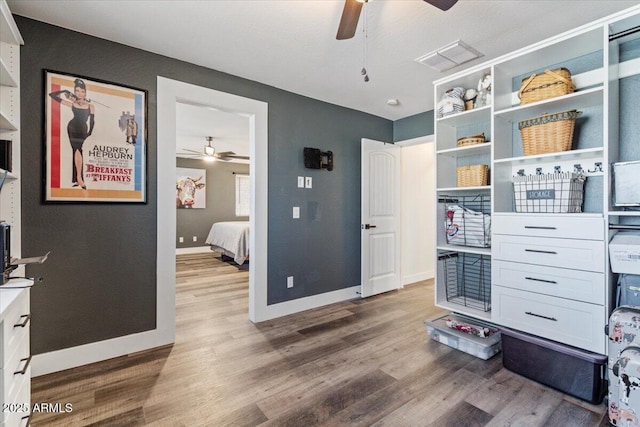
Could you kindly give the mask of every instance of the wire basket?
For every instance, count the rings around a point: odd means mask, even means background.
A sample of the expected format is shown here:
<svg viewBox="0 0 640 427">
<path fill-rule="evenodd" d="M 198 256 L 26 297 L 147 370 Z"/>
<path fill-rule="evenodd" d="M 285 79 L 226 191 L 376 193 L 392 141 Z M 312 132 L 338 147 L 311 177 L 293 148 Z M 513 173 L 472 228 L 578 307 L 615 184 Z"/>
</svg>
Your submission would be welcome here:
<svg viewBox="0 0 640 427">
<path fill-rule="evenodd" d="M 439 256 L 439 260 L 443 265 L 444 280 L 446 292 L 446 298 L 448 302 L 472 308 L 486 312 L 491 310 L 491 256 L 466 253 L 448 252 Z"/>
<path fill-rule="evenodd" d="M 522 80 L 522 85 L 518 92 L 518 96 L 522 105 L 564 95 L 574 92 L 575 86 L 571 78 L 571 74 L 569 70 L 565 68 L 561 68 L 553 70 L 546 70 L 540 74 L 534 74 Z"/>
<path fill-rule="evenodd" d="M 441 196 L 438 201 L 441 203 L 445 214 L 445 230 L 446 240 L 448 244 L 486 248 L 491 246 L 491 199 L 489 194 L 484 195 L 464 196 Z"/>
<path fill-rule="evenodd" d="M 513 177 L 515 208 L 516 212 L 539 213 L 581 213 L 584 195 L 584 185 L 585 177 L 580 174 L 570 172 L 560 173 L 520 176 Z"/>
<path fill-rule="evenodd" d="M 461 166 L 456 168 L 457 187 L 486 186 L 488 183 L 488 165 L 468 165 L 466 166 Z"/>
<path fill-rule="evenodd" d="M 558 113 L 546 114 L 519 122 L 519 128 L 521 135 L 524 155 L 527 156 L 567 151 L 571 149 L 576 118 L 582 113 L 574 110 Z"/>
</svg>

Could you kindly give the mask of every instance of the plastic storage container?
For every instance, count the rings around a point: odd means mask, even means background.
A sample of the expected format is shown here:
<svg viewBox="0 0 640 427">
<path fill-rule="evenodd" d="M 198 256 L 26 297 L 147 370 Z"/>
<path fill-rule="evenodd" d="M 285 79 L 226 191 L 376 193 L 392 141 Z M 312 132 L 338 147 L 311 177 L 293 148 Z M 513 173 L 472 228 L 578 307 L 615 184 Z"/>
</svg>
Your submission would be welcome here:
<svg viewBox="0 0 640 427">
<path fill-rule="evenodd" d="M 607 356 L 586 351 L 513 330 L 501 328 L 503 356 L 503 365 L 507 369 L 565 393 L 597 405 L 601 402 L 605 394 L 606 389 L 605 372 L 607 365 Z"/>
<path fill-rule="evenodd" d="M 446 320 L 449 319 L 464 323 L 477 325 L 478 326 L 489 327 L 495 331 L 495 328 L 478 321 L 465 318 L 451 314 L 436 319 L 432 321 L 425 321 L 425 325 L 431 339 L 456 349 L 485 360 L 490 358 L 500 352 L 501 346 L 500 332 L 498 331 L 485 338 L 480 337 L 451 328 L 446 324 Z"/>
</svg>

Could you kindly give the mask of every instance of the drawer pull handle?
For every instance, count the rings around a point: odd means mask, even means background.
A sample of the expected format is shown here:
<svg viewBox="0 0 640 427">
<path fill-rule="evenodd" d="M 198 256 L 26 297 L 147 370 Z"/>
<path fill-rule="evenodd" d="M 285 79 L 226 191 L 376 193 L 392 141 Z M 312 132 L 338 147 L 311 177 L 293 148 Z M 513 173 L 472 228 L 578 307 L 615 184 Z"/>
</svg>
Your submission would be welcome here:
<svg viewBox="0 0 640 427">
<path fill-rule="evenodd" d="M 25 374 L 30 363 L 32 358 L 32 355 L 30 355 L 30 356 L 26 358 L 20 359 L 20 362 L 25 362 L 23 369 L 19 370 L 14 372 L 14 375 L 23 375 Z"/>
<path fill-rule="evenodd" d="M 31 314 L 20 315 L 20 319 L 25 319 L 20 323 L 18 323 L 14 324 L 14 327 L 26 327 L 26 326 L 29 322 L 31 318 Z"/>
<path fill-rule="evenodd" d="M 550 230 L 554 230 L 558 229 L 556 227 L 548 226 L 524 226 L 525 229 L 535 229 Z"/>
<path fill-rule="evenodd" d="M 21 421 L 26 421 L 23 425 L 23 427 L 28 427 L 30 426 L 30 422 L 31 414 L 28 415 L 21 418 Z"/>
<path fill-rule="evenodd" d="M 550 317 L 534 313 L 530 312 L 525 312 L 525 314 L 532 316 L 533 316 L 537 317 L 542 318 L 553 321 L 557 321 L 557 319 L 553 317 Z"/>
<path fill-rule="evenodd" d="M 532 249 L 525 249 L 526 252 L 542 253 L 545 254 L 557 254 L 557 252 L 553 251 L 536 250 Z"/>
<path fill-rule="evenodd" d="M 557 284 L 557 282 L 556 281 L 541 279 L 530 277 L 525 277 L 526 280 L 536 281 L 541 282 L 553 284 Z"/>
</svg>

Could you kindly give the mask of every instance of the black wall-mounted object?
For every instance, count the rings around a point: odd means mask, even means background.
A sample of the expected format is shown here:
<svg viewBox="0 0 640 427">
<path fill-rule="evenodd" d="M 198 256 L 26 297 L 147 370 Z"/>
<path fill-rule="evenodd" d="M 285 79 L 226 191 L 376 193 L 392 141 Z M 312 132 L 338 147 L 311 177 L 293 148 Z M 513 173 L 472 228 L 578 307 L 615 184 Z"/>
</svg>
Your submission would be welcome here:
<svg viewBox="0 0 640 427">
<path fill-rule="evenodd" d="M 323 152 L 319 149 L 306 147 L 304 149 L 304 164 L 306 168 L 315 169 L 320 169 L 325 168 L 329 171 L 333 171 L 333 155 L 332 151 Z M 326 163 L 323 162 L 323 157 L 326 157 Z"/>
</svg>

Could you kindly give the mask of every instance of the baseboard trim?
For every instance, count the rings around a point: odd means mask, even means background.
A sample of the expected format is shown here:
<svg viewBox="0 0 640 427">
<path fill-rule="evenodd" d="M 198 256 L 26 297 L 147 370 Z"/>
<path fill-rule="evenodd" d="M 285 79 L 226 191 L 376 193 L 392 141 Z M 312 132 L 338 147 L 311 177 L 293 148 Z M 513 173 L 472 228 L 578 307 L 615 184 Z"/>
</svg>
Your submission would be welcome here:
<svg viewBox="0 0 640 427">
<path fill-rule="evenodd" d="M 201 246 L 199 247 L 192 247 L 180 248 L 176 248 L 176 255 L 187 254 L 203 253 L 207 253 L 211 252 L 211 246 Z"/>
<path fill-rule="evenodd" d="M 172 340 L 163 340 L 155 330 L 144 332 L 92 343 L 40 354 L 34 355 L 31 364 L 31 373 L 33 377 L 41 376 L 47 374 L 81 366 L 162 346 L 172 344 Z"/>
<path fill-rule="evenodd" d="M 155 330 L 126 336 L 40 354 L 34 355 L 31 364 L 31 372 L 33 377 L 40 376 L 118 357 L 170 344 L 172 341 L 163 340 Z M 320 307 L 331 304 L 359 298 L 360 285 L 276 304 L 268 306 L 259 321 L 264 321 Z"/>
<path fill-rule="evenodd" d="M 401 282 L 402 286 L 408 285 L 414 283 L 434 278 L 435 275 L 433 270 L 423 272 L 405 276 L 402 276 Z"/>
<path fill-rule="evenodd" d="M 273 319 L 319 307 L 358 298 L 360 297 L 360 285 L 351 287 L 293 300 L 275 304 L 269 305 L 265 309 L 256 320 L 259 322 Z"/>
</svg>

